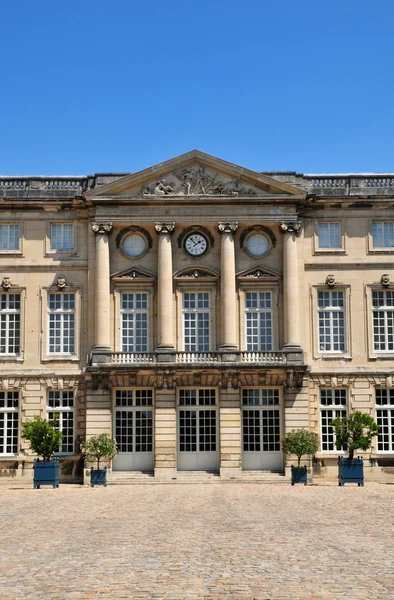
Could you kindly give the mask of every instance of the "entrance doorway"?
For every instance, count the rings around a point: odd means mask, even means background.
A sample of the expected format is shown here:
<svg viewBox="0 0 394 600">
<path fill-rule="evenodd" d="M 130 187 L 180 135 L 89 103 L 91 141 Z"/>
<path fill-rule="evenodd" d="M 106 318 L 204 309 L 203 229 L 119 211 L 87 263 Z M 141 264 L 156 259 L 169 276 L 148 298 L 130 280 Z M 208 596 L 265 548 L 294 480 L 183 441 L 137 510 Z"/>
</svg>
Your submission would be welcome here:
<svg viewBox="0 0 394 600">
<path fill-rule="evenodd" d="M 154 466 L 153 447 L 153 391 L 144 389 L 138 390 L 116 390 L 113 424 L 113 435 L 116 440 L 119 452 L 113 460 L 113 471 L 153 471 Z"/>
<path fill-rule="evenodd" d="M 179 389 L 178 424 L 178 470 L 207 470 L 214 471 L 218 469 L 218 442 L 217 419 L 217 395 L 215 389 Z"/>
<path fill-rule="evenodd" d="M 281 471 L 283 467 L 283 459 L 280 444 L 281 428 L 281 410 L 279 389 L 258 389 L 252 388 L 242 390 L 242 457 L 243 470 L 258 470 Z"/>
</svg>

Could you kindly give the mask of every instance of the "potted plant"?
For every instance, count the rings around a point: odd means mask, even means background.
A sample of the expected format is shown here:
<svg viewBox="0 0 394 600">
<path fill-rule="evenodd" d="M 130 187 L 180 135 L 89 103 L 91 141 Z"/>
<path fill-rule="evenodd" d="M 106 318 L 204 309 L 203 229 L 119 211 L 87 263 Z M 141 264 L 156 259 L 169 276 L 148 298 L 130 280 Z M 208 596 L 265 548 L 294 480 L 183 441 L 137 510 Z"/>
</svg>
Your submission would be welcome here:
<svg viewBox="0 0 394 600">
<path fill-rule="evenodd" d="M 34 489 L 39 489 L 41 485 L 51 485 L 55 488 L 59 487 L 59 460 L 53 457 L 54 453 L 58 451 L 63 435 L 56 427 L 56 421 L 49 420 L 36 416 L 33 420 L 23 423 L 22 430 L 22 438 L 30 442 L 30 446 L 33 452 L 39 456 L 40 458 L 34 460 L 34 480 L 33 478 Z"/>
<path fill-rule="evenodd" d="M 107 434 L 103 433 L 92 436 L 89 440 L 81 443 L 81 451 L 84 456 L 90 460 L 95 459 L 97 462 L 97 468 L 95 469 L 91 466 L 90 475 L 90 484 L 92 488 L 95 485 L 102 485 L 106 486 L 107 482 L 106 475 L 107 471 L 107 467 L 100 469 L 100 460 L 104 460 L 108 461 L 112 460 L 117 453 L 116 441 Z"/>
<path fill-rule="evenodd" d="M 293 454 L 297 456 L 298 460 L 298 466 L 291 465 L 291 484 L 293 487 L 295 483 L 302 483 L 306 486 L 308 481 L 307 476 L 307 465 L 302 466 L 300 465 L 302 456 L 308 454 L 315 454 L 319 447 L 318 437 L 316 434 L 305 429 L 299 429 L 297 430 L 293 430 L 282 437 L 282 449 L 285 454 Z"/>
<path fill-rule="evenodd" d="M 338 457 L 338 466 L 339 470 L 338 477 L 339 481 L 337 485 L 342 486 L 346 483 L 357 483 L 359 487 L 364 485 L 364 478 L 363 459 L 359 457 L 355 459 L 354 456 L 355 451 L 359 449 L 365 451 L 371 447 L 373 437 L 377 436 L 379 432 L 379 427 L 375 421 L 371 416 L 359 411 L 355 411 L 346 417 L 334 419 L 330 424 L 334 429 L 336 438 L 335 443 L 338 450 L 347 450 L 349 454 L 348 458 L 342 457 Z"/>
</svg>

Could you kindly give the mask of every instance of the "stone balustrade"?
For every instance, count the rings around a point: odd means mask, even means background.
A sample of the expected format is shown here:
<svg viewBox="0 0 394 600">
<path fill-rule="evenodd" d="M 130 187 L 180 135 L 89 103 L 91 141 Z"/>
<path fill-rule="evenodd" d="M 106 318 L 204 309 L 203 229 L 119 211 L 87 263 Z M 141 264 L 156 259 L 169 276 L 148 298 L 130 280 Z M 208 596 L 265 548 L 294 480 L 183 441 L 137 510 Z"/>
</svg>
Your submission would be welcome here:
<svg viewBox="0 0 394 600">
<path fill-rule="evenodd" d="M 45 194 L 45 192 L 58 193 L 74 195 L 78 195 L 86 191 L 88 184 L 86 177 L 47 177 L 43 178 L 15 177 L 0 177 L 0 193 L 6 195 L 9 193 L 14 196 L 21 192 L 29 192 L 30 197 L 36 193 Z"/>
<path fill-rule="evenodd" d="M 153 353 L 144 353 L 122 352 L 112 352 L 111 355 L 111 363 L 116 364 L 156 364 L 156 355 Z"/>
<path fill-rule="evenodd" d="M 286 353 L 281 351 L 257 351 L 253 352 L 249 351 L 242 351 L 239 355 L 239 362 L 246 364 L 275 365 L 287 365 Z M 158 362 L 156 353 L 113 352 L 111 352 L 110 359 L 110 363 L 116 365 L 136 364 L 137 365 L 157 364 L 160 360 L 160 355 Z M 216 364 L 222 362 L 221 352 L 176 352 L 175 357 L 176 363 L 181 364 Z"/>
<path fill-rule="evenodd" d="M 286 364 L 286 356 L 284 352 L 272 352 L 256 351 L 252 352 L 248 351 L 249 352 L 241 352 L 241 363 L 248 363 L 273 364 Z"/>
<path fill-rule="evenodd" d="M 176 362 L 184 364 L 189 363 L 195 364 L 196 363 L 215 363 L 220 362 L 220 355 L 216 352 L 176 352 Z"/>
</svg>

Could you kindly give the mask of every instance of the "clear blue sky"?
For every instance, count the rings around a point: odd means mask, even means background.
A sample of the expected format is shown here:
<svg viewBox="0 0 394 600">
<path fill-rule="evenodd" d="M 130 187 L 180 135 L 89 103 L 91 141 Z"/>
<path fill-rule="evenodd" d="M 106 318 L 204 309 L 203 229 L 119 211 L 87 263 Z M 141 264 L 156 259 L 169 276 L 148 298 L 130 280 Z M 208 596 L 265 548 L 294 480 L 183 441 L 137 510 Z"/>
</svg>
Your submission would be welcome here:
<svg viewBox="0 0 394 600">
<path fill-rule="evenodd" d="M 1 8 L 0 51 L 1 97 L 0 174 L 88 174 L 96 172 L 134 172 L 195 148 L 255 170 L 293 170 L 304 172 L 394 171 L 393 151 L 394 139 L 394 2 L 390 0 L 282 0 L 166 0 L 36 0 L 3 0 Z"/>
</svg>

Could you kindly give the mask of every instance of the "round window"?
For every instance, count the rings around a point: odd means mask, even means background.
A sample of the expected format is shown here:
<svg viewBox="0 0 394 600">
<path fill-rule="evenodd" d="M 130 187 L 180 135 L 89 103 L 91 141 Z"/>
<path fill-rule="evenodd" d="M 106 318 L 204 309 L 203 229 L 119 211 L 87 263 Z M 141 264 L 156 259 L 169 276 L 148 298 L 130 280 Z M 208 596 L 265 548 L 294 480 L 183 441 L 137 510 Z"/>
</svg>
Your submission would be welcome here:
<svg viewBox="0 0 394 600">
<path fill-rule="evenodd" d="M 126 255 L 132 257 L 138 257 L 145 253 L 146 247 L 146 240 L 140 235 L 134 234 L 130 234 L 124 239 L 123 244 L 123 249 Z"/>
<path fill-rule="evenodd" d="M 264 255 L 268 252 L 269 248 L 269 244 L 267 239 L 262 233 L 256 233 L 251 235 L 247 238 L 245 246 L 248 253 L 253 257 L 260 257 Z"/>
</svg>

